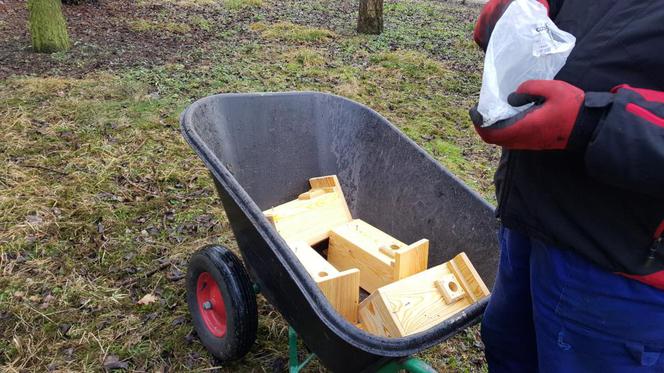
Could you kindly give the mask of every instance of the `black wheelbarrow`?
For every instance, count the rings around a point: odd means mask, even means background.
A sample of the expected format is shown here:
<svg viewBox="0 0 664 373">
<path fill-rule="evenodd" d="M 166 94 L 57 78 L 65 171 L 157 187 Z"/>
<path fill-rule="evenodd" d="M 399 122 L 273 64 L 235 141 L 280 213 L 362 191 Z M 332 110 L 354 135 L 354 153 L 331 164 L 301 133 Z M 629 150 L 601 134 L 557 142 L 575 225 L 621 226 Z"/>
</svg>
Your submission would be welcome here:
<svg viewBox="0 0 664 373">
<path fill-rule="evenodd" d="M 408 369 L 423 370 L 427 366 L 407 357 L 441 342 L 479 320 L 488 302 L 488 297 L 430 329 L 401 339 L 378 337 L 358 328 L 336 313 L 305 269 L 263 215 L 262 211 L 293 199 L 307 190 L 309 178 L 335 174 L 340 180 L 352 215 L 369 223 L 403 241 L 412 242 L 423 237 L 430 239 L 429 266 L 439 265 L 464 250 L 488 286 L 492 286 L 497 265 L 496 221 L 493 208 L 380 115 L 366 106 L 338 96 L 311 92 L 256 94 L 225 94 L 206 97 L 190 105 L 180 117 L 183 135 L 211 172 L 248 272 L 233 253 L 221 246 L 207 246 L 193 255 L 188 272 L 187 298 L 194 325 L 205 347 L 220 360 L 228 361 L 242 357 L 255 341 L 257 320 L 255 293 L 258 289 L 291 326 L 291 343 L 297 333 L 311 352 L 330 370 L 344 372 Z M 297 352 L 291 351 L 291 372 L 303 366 L 297 360 Z"/>
</svg>

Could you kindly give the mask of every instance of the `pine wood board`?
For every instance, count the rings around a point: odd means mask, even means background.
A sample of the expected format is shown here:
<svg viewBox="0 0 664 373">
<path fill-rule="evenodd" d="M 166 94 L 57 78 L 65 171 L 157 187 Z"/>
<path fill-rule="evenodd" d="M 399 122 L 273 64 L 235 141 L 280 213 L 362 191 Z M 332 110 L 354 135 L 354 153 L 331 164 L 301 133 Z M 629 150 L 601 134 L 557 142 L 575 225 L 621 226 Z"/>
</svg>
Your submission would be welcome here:
<svg viewBox="0 0 664 373">
<path fill-rule="evenodd" d="M 404 248 L 395 251 L 395 255 L 394 274 L 393 279 L 394 281 L 405 278 L 420 272 L 426 270 L 428 265 L 428 261 L 429 241 L 426 239 L 422 239 Z"/>
<path fill-rule="evenodd" d="M 345 271 L 330 275 L 326 278 L 322 278 L 317 281 L 319 287 L 328 300 L 338 313 L 342 315 L 345 319 L 354 324 L 358 323 L 359 319 L 358 309 L 359 303 L 359 293 L 360 271 L 357 269 L 350 269 Z"/>
<path fill-rule="evenodd" d="M 302 194 L 296 199 L 264 211 L 265 216 L 273 225 L 279 234 L 287 241 L 303 241 L 312 246 L 328 238 L 330 230 L 339 225 L 349 222 L 352 218 L 339 182 L 335 175 L 314 178 L 309 180 L 311 187 L 309 191 Z"/>
<path fill-rule="evenodd" d="M 446 263 L 450 271 L 455 274 L 460 284 L 473 301 L 476 301 L 490 295 L 490 291 L 483 281 L 465 253 L 462 252 L 450 261 Z"/>
<path fill-rule="evenodd" d="M 343 271 L 339 271 L 326 260 L 314 249 L 305 242 L 301 241 L 297 242 L 288 242 L 290 248 L 313 279 L 317 284 L 335 310 L 350 322 L 354 324 L 358 322 L 359 288 L 360 276 L 359 270 L 354 268 Z"/>
<path fill-rule="evenodd" d="M 458 267 L 464 267 L 460 272 L 468 289 L 464 288 L 464 292 L 471 292 L 476 295 L 476 299 L 466 296 L 449 304 L 445 301 L 445 297 L 439 288 L 439 281 L 454 275 L 461 287 L 460 281 L 450 268 L 449 262 L 437 266 L 380 288 L 360 303 L 359 309 L 360 321 L 369 332 L 382 336 L 393 337 L 399 337 L 413 334 L 430 328 L 461 311 L 489 294 L 488 290 L 472 267 L 466 256 L 462 253 L 451 261 Z M 465 277 L 465 275 L 476 276 L 476 278 Z"/>
<path fill-rule="evenodd" d="M 348 223 L 334 228 L 330 233 L 328 249 L 328 260 L 338 269 L 358 268 L 361 272 L 360 279 L 360 286 L 368 292 L 372 292 L 382 286 L 426 269 L 428 257 L 428 240 L 421 240 L 412 245 L 408 245 L 382 231 L 359 219 L 355 219 Z"/>
</svg>

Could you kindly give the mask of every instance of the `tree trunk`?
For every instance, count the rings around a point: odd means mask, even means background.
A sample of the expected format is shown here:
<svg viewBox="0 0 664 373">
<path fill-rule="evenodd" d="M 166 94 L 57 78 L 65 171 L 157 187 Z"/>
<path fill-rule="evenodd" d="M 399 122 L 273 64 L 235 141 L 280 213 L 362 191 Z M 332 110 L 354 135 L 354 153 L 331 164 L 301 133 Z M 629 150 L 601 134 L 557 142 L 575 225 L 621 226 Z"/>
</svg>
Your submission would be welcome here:
<svg viewBox="0 0 664 373">
<path fill-rule="evenodd" d="M 358 33 L 373 34 L 380 34 L 383 30 L 383 0 L 360 0 L 359 13 L 357 29 Z"/>
<path fill-rule="evenodd" d="M 69 41 L 66 24 L 61 7 L 61 0 L 28 0 L 28 9 L 30 14 L 29 21 L 32 38 L 33 48 L 36 52 L 52 53 L 69 49 Z"/>
</svg>

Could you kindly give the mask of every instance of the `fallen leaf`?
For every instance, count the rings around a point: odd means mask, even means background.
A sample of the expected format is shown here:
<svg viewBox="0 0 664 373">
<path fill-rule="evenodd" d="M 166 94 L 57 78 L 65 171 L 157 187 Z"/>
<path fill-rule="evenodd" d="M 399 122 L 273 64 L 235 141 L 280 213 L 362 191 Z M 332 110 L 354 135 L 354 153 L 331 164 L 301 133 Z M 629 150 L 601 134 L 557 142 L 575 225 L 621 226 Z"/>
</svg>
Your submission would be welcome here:
<svg viewBox="0 0 664 373">
<path fill-rule="evenodd" d="M 65 324 L 60 324 L 58 328 L 61 334 L 66 337 L 71 328 L 71 325 L 69 324 L 63 323 Z"/>
<path fill-rule="evenodd" d="M 96 195 L 96 197 L 104 201 L 114 201 L 114 202 L 118 201 L 122 201 L 122 198 L 119 197 L 111 193 L 105 192 L 101 192 Z"/>
<path fill-rule="evenodd" d="M 40 215 L 34 214 L 30 215 L 27 215 L 25 219 L 26 221 L 27 222 L 32 225 L 39 225 L 43 223 L 43 220 Z"/>
<path fill-rule="evenodd" d="M 190 344 L 197 339 L 197 335 L 195 331 L 196 330 L 191 330 L 184 338 L 186 343 L 189 344 Z"/>
<path fill-rule="evenodd" d="M 141 305 L 144 305 L 151 304 L 157 301 L 158 298 L 154 295 L 150 293 L 148 293 L 140 299 L 137 303 Z"/>
<path fill-rule="evenodd" d="M 146 322 L 154 320 L 157 318 L 158 314 L 157 312 L 153 312 L 146 315 L 142 318 L 144 322 Z"/>
<path fill-rule="evenodd" d="M 49 307 L 50 303 L 54 301 L 56 298 L 50 294 L 47 294 L 42 300 L 42 302 L 39 307 L 41 308 L 39 309 L 45 309 Z"/>
<path fill-rule="evenodd" d="M 173 268 L 166 274 L 166 278 L 171 281 L 177 281 L 183 278 L 184 278 L 184 274 L 177 268 Z"/>
<path fill-rule="evenodd" d="M 112 370 L 119 369 L 126 370 L 128 367 L 128 363 L 124 361 L 119 360 L 118 356 L 112 355 L 108 355 L 104 361 L 103 365 L 106 370 Z"/>
<path fill-rule="evenodd" d="M 160 234 L 160 229 L 156 227 L 152 226 L 148 226 L 146 230 L 148 234 L 152 236 L 156 236 Z"/>
<path fill-rule="evenodd" d="M 186 321 L 184 316 L 179 316 L 173 320 L 171 324 L 174 326 L 176 326 L 184 324 L 185 322 Z"/>
<path fill-rule="evenodd" d="M 49 307 L 50 305 L 56 298 L 50 294 L 48 294 L 42 299 L 42 303 L 39 306 L 40 309 L 45 309 Z"/>
</svg>

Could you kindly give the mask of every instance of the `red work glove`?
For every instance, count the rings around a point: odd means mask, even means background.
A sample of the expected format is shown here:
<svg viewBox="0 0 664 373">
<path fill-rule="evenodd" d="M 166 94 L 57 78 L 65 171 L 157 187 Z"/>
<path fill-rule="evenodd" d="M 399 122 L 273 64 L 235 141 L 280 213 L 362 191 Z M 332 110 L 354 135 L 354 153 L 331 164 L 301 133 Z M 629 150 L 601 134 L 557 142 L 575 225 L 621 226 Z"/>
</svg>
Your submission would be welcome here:
<svg viewBox="0 0 664 373">
<path fill-rule="evenodd" d="M 534 103 L 531 107 L 513 117 L 498 122 L 488 127 L 481 127 L 484 119 L 475 108 L 471 109 L 470 114 L 477 132 L 485 142 L 517 150 L 560 150 L 567 149 L 573 132 L 576 127 L 577 139 L 582 136 L 586 142 L 596 125 L 597 120 L 579 121 L 586 110 L 584 103 L 585 93 L 580 89 L 568 83 L 557 80 L 531 80 L 523 83 L 508 98 L 509 104 L 516 107 Z"/>
<path fill-rule="evenodd" d="M 511 3 L 514 0 L 490 0 L 482 9 L 474 30 L 474 39 L 478 46 L 479 46 L 484 50 L 486 50 L 492 32 L 497 22 Z M 547 0 L 537 0 L 541 3 L 549 10 L 549 5 Z"/>
</svg>

